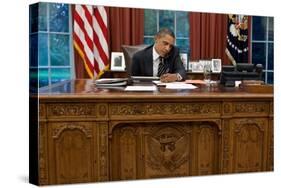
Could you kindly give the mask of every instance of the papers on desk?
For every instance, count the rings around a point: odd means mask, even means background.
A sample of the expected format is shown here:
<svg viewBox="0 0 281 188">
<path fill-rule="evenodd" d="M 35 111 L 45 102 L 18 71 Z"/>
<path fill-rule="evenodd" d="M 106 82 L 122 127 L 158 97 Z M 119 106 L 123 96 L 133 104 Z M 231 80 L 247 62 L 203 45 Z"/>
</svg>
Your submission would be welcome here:
<svg viewBox="0 0 281 188">
<path fill-rule="evenodd" d="M 167 83 L 162 82 L 159 80 L 155 81 L 152 81 L 155 85 L 160 86 L 166 86 Z"/>
<path fill-rule="evenodd" d="M 156 91 L 157 89 L 157 87 L 155 86 L 127 86 L 125 89 L 125 91 Z"/>
<path fill-rule="evenodd" d="M 166 85 L 166 89 L 196 89 L 197 87 L 191 84 L 187 84 L 183 82 L 173 82 L 171 83 L 167 83 Z"/>
<path fill-rule="evenodd" d="M 97 87 L 112 87 L 123 86 L 127 85 L 127 81 L 123 81 L 123 82 L 109 83 L 105 84 L 107 83 L 101 84 L 103 83 L 96 84 Z"/>
<path fill-rule="evenodd" d="M 159 77 L 147 76 L 132 76 L 130 77 L 134 80 L 159 80 L 160 78 Z"/>
<path fill-rule="evenodd" d="M 199 84 L 206 85 L 206 82 L 203 80 L 185 80 L 185 83 L 190 84 Z"/>
<path fill-rule="evenodd" d="M 166 86 L 166 89 L 196 89 L 197 87 L 191 84 L 188 84 L 184 82 L 172 82 L 166 83 L 159 81 L 154 81 L 152 82 L 158 86 Z"/>
<path fill-rule="evenodd" d="M 127 79 L 125 78 L 102 78 L 104 79 L 99 79 L 95 81 L 96 86 L 99 87 L 109 87 L 124 86 L 127 84 Z"/>
</svg>

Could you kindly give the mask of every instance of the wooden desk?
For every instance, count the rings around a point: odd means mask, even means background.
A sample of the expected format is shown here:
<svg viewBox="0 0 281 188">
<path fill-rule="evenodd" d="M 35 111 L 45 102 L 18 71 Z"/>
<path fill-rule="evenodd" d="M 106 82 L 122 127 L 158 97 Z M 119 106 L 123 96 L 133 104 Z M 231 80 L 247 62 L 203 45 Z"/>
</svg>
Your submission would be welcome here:
<svg viewBox="0 0 281 188">
<path fill-rule="evenodd" d="M 115 71 L 107 70 L 107 72 L 106 70 L 102 76 L 102 78 L 126 78 L 128 76 L 126 71 Z M 203 80 L 204 78 L 203 73 L 197 72 L 189 72 L 191 71 L 187 72 L 187 79 L 196 80 Z M 212 73 L 211 75 L 211 79 L 214 80 L 219 80 L 220 78 L 220 73 Z"/>
<path fill-rule="evenodd" d="M 30 155 L 31 167 L 39 167 L 30 169 L 30 182 L 41 185 L 120 180 L 203 175 L 249 172 L 273 171 L 273 94 L 271 86 L 258 86 L 257 91 L 254 87 L 244 88 L 203 87 L 192 90 L 168 90 L 162 87 L 154 92 L 125 92 L 121 89 L 100 89 L 95 87 L 92 80 L 75 80 L 62 83 L 54 87 L 41 90 L 39 97 L 39 125 L 36 124 L 36 115 L 30 122 Z"/>
</svg>

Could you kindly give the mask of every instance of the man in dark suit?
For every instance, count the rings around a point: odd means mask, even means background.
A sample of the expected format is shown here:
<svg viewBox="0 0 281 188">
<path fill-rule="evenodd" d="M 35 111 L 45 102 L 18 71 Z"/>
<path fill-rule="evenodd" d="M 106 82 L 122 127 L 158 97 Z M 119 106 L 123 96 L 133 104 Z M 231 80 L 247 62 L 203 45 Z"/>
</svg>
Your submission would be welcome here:
<svg viewBox="0 0 281 188">
<path fill-rule="evenodd" d="M 179 49 L 174 45 L 175 41 L 175 37 L 174 33 L 170 30 L 166 28 L 164 28 L 157 33 L 154 38 L 154 44 L 134 54 L 133 58 L 132 67 L 132 76 L 159 76 L 162 82 L 169 82 L 185 80 L 186 78 L 186 72 L 185 70 L 179 54 Z"/>
</svg>

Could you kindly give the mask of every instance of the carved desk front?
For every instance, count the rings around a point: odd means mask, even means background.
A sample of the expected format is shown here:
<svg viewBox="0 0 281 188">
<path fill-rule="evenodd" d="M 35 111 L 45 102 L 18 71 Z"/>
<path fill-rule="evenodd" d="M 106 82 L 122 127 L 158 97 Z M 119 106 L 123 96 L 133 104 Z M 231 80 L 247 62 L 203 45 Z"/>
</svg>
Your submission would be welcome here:
<svg viewBox="0 0 281 188">
<path fill-rule="evenodd" d="M 155 92 L 124 92 L 122 88 L 114 89 L 96 88 L 91 80 L 74 80 L 42 91 L 39 97 L 39 124 L 31 123 L 30 131 L 35 131 L 38 127 L 38 144 L 30 150 L 39 153 L 33 162 L 38 165 L 38 170 L 30 168 L 33 183 L 41 185 L 120 180 L 125 180 L 153 178 L 248 172 L 273 171 L 273 93 L 266 88 L 258 90 L 243 88 L 203 87 L 192 90 L 181 90 L 173 91 L 160 88 Z"/>
</svg>

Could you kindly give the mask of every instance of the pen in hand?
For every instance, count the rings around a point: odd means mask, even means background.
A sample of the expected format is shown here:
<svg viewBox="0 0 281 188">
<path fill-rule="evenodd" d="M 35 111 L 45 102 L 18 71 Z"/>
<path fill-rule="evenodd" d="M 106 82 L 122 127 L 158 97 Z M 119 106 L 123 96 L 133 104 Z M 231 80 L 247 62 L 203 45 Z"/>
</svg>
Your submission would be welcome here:
<svg viewBox="0 0 281 188">
<path fill-rule="evenodd" d="M 160 81 L 163 82 L 172 82 L 177 81 L 177 75 L 175 74 L 169 73 L 165 73 L 167 74 L 163 74 L 160 78 Z"/>
</svg>

